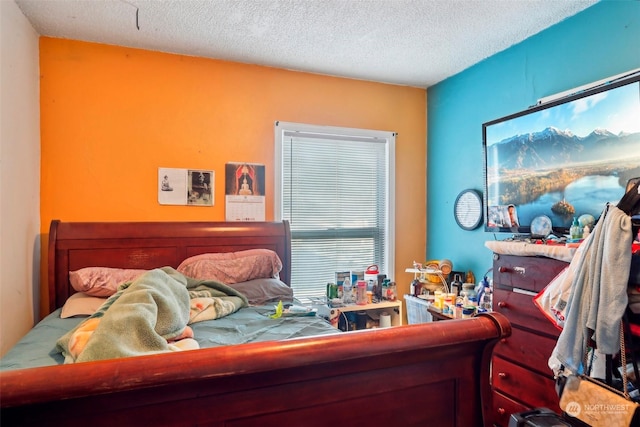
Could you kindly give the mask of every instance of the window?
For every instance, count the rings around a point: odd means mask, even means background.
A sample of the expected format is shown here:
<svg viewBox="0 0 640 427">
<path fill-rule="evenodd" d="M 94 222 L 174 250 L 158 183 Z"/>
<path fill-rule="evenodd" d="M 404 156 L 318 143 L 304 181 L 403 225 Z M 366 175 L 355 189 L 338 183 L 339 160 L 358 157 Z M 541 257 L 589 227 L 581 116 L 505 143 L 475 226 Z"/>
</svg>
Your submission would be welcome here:
<svg viewBox="0 0 640 427">
<path fill-rule="evenodd" d="M 394 184 L 395 133 L 360 129 L 328 127 L 291 123 L 275 122 L 276 163 L 275 218 L 289 220 L 292 234 L 292 286 L 298 298 L 325 296 L 327 282 L 335 282 L 335 271 L 361 271 L 375 263 L 381 272 L 393 279 L 394 255 L 394 209 L 391 197 Z"/>
</svg>

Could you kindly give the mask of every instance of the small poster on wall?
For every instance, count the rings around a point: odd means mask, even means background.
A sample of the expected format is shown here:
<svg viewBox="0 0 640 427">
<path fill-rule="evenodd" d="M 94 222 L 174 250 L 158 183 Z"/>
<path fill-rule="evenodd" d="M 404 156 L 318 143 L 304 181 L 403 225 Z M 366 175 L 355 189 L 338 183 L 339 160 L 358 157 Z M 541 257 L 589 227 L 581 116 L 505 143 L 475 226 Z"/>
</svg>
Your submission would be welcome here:
<svg viewBox="0 0 640 427">
<path fill-rule="evenodd" d="M 518 227 L 518 221 L 517 208 L 512 204 L 508 205 L 496 205 L 488 207 L 488 227 Z"/>
<path fill-rule="evenodd" d="M 203 206 L 214 206 L 214 171 L 208 170 L 198 170 L 171 168 L 158 168 L 158 202 L 162 205 L 180 205 Z"/>
<path fill-rule="evenodd" d="M 225 185 L 226 221 L 265 221 L 265 166 L 260 164 L 244 163 L 227 163 L 225 166 Z"/>
</svg>

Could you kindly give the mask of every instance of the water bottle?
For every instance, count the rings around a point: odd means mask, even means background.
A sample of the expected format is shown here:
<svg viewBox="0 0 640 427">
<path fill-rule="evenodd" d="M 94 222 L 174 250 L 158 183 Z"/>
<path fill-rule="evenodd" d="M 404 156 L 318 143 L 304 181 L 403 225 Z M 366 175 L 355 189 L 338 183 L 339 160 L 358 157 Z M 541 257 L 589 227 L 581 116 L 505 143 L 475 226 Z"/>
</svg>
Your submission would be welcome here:
<svg viewBox="0 0 640 427">
<path fill-rule="evenodd" d="M 349 278 L 345 278 L 343 282 L 343 300 L 344 304 L 351 304 L 352 302 L 352 287 L 351 282 Z"/>
</svg>

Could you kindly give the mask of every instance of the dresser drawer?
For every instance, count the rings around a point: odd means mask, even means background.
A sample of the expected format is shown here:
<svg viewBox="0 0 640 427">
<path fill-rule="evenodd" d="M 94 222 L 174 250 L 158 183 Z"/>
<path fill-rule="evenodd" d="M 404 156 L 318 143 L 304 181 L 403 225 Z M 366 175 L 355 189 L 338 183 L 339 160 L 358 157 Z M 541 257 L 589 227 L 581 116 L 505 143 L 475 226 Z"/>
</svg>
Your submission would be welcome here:
<svg viewBox="0 0 640 427">
<path fill-rule="evenodd" d="M 565 268 L 569 263 L 549 258 L 519 256 L 494 254 L 493 275 L 494 287 L 515 287 L 528 290 L 534 292 L 538 292 L 545 288 L 547 284 Z"/>
<path fill-rule="evenodd" d="M 493 387 L 502 393 L 522 403 L 529 408 L 546 407 L 554 411 L 559 412 L 560 410 L 558 406 L 559 399 L 555 390 L 555 382 L 551 377 L 542 375 L 529 370 L 523 367 L 496 356 L 492 358 L 492 371 L 491 378 Z"/>
<path fill-rule="evenodd" d="M 490 420 L 484 420 L 490 422 L 499 427 L 508 427 L 511 414 L 519 413 L 527 410 L 532 409 L 498 392 L 494 392 L 492 395 L 492 405 L 491 409 Z"/>
<path fill-rule="evenodd" d="M 514 291 L 510 291 L 502 289 L 494 289 L 494 310 L 505 315 L 514 326 L 517 326 L 545 334 L 552 337 L 558 337 L 560 332 L 541 312 L 537 306 L 533 303 L 533 296 Z"/>
<path fill-rule="evenodd" d="M 552 372 L 548 366 L 548 360 L 556 344 L 556 340 L 545 336 L 539 335 L 513 326 L 511 336 L 502 339 L 496 344 L 493 354 L 525 366 L 540 373 L 552 377 Z"/>
</svg>

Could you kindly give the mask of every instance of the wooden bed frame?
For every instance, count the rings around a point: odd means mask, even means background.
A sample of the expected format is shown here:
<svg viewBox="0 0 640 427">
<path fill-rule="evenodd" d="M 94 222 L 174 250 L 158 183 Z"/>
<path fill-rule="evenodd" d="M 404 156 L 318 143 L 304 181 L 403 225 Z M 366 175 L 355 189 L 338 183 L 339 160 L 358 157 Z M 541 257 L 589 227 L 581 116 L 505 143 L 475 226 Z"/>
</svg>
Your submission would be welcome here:
<svg viewBox="0 0 640 427">
<path fill-rule="evenodd" d="M 496 341 L 511 334 L 511 326 L 505 317 L 496 313 L 468 319 L 335 334 L 273 342 L 254 343 L 174 353 L 0 372 L 1 425 L 41 426 L 160 425 L 236 426 L 421 425 L 470 427 L 483 425 L 483 412 L 488 410 L 490 357 Z M 49 238 L 49 298 L 51 310 L 60 307 L 73 291 L 68 282 L 68 272 L 86 266 L 101 266 L 145 269 L 169 265 L 175 267 L 188 256 L 206 252 L 226 252 L 254 248 L 270 248 L 278 253 L 283 262 L 282 281 L 290 283 L 290 230 L 287 222 L 246 223 L 160 222 L 138 223 L 67 223 L 52 221 Z"/>
</svg>

